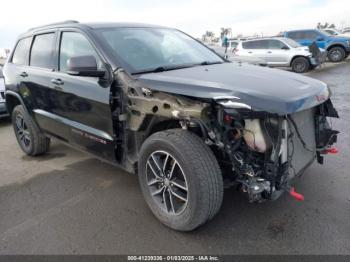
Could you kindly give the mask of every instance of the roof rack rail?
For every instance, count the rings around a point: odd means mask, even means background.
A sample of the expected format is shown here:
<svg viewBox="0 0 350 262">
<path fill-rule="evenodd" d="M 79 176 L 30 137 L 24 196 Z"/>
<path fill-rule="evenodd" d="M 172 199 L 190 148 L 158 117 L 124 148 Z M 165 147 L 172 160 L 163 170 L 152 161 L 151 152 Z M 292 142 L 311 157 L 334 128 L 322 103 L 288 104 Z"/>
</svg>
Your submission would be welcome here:
<svg viewBox="0 0 350 262">
<path fill-rule="evenodd" d="M 48 24 L 36 27 L 31 28 L 27 31 L 32 31 L 32 30 L 41 28 L 49 26 L 52 26 L 64 24 L 79 23 L 79 21 L 73 20 L 65 20 L 65 21 L 53 23 Z"/>
</svg>

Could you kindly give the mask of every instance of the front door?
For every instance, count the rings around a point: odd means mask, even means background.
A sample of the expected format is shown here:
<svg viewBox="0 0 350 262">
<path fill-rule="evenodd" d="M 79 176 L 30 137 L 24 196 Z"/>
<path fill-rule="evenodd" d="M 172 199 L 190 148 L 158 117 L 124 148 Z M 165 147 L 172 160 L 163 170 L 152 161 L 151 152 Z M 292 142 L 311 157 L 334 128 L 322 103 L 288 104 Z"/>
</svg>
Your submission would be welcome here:
<svg viewBox="0 0 350 262">
<path fill-rule="evenodd" d="M 103 85 L 104 81 L 97 77 L 89 77 L 75 76 L 67 74 L 67 63 L 69 58 L 77 56 L 90 55 L 95 57 L 100 70 L 106 70 L 103 65 L 102 60 L 89 40 L 81 32 L 68 31 L 60 33 L 58 64 L 58 70 L 52 74 L 51 84 L 57 95 L 57 105 L 53 110 L 53 114 L 60 117 L 65 122 L 69 128 L 69 140 L 78 146 L 90 152 L 98 155 L 110 160 L 115 160 L 114 151 L 114 146 L 112 116 L 109 103 L 110 99 L 110 87 Z"/>
<path fill-rule="evenodd" d="M 265 54 L 265 59 L 268 65 L 275 66 L 284 66 L 288 65 L 289 59 L 289 54 L 290 50 L 288 46 L 285 45 L 282 41 L 275 39 L 271 39 L 269 40 L 265 40 L 268 41 L 268 49 Z"/>
</svg>

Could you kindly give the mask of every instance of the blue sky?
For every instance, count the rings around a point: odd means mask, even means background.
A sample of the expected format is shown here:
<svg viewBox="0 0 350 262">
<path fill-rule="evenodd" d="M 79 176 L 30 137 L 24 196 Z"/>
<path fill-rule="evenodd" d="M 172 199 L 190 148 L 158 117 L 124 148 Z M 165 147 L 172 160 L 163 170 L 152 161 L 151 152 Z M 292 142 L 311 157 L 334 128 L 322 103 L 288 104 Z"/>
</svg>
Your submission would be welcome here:
<svg viewBox="0 0 350 262">
<path fill-rule="evenodd" d="M 134 0 L 125 1 L 117 0 L 62 0 L 58 1 L 38 0 L 12 0 L 1 3 L 0 40 L 0 47 L 12 47 L 17 36 L 28 28 L 48 23 L 71 19 L 78 20 L 82 22 L 95 21 L 128 21 L 141 22 L 164 25 L 178 28 L 196 37 L 200 37 L 206 30 L 214 31 L 217 35 L 221 27 L 231 27 L 234 34 L 242 34 L 247 35 L 256 33 L 267 35 L 277 33 L 282 30 L 316 27 L 317 22 L 331 22 L 339 26 L 346 25 L 350 26 L 350 7 L 349 0 L 294 0 L 290 1 L 276 0 L 246 0 L 242 1 L 228 0 L 215 1 L 211 0 Z"/>
</svg>

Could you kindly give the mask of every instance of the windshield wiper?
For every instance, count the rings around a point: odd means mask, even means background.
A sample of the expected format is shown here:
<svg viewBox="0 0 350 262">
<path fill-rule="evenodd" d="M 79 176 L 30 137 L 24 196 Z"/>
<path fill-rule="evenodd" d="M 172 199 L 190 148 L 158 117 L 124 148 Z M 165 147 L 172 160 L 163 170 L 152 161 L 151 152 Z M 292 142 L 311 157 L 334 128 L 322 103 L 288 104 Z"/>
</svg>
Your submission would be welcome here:
<svg viewBox="0 0 350 262">
<path fill-rule="evenodd" d="M 186 64 L 170 66 L 160 66 L 153 69 L 148 69 L 134 72 L 132 75 L 142 74 L 151 73 L 155 73 L 167 71 L 180 69 L 198 66 L 203 65 L 207 65 L 220 64 L 225 62 L 220 61 L 216 61 L 212 62 L 208 61 L 202 61 L 204 62 L 190 64 Z"/>
<path fill-rule="evenodd" d="M 220 61 L 216 61 L 212 62 L 208 61 L 204 61 L 198 64 L 201 65 L 210 65 L 217 64 L 221 64 L 224 62 Z"/>
<path fill-rule="evenodd" d="M 160 66 L 153 69 L 148 69 L 140 71 L 139 71 L 132 73 L 132 75 L 141 74 L 150 73 L 154 73 L 167 71 L 179 69 L 191 67 L 196 66 L 196 64 L 182 64 L 184 65 L 167 66 Z"/>
</svg>

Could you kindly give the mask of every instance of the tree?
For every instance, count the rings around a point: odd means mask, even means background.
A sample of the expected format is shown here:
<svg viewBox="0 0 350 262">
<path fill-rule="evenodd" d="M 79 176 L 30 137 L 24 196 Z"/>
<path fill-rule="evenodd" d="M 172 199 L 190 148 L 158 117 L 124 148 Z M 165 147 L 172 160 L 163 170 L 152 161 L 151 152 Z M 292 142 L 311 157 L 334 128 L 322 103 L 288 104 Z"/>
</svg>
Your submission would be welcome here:
<svg viewBox="0 0 350 262">
<path fill-rule="evenodd" d="M 225 35 L 232 35 L 232 29 L 230 28 L 221 28 L 220 36 L 221 40 L 224 36 Z"/>
<path fill-rule="evenodd" d="M 206 42 L 209 41 L 209 42 L 213 41 L 214 37 L 215 39 L 215 34 L 211 31 L 206 31 L 205 34 L 202 35 L 202 41 Z"/>
<path fill-rule="evenodd" d="M 318 21 L 317 28 L 317 29 L 321 29 L 332 28 L 336 28 L 335 24 L 331 23 L 333 24 L 328 24 L 330 23 L 326 22 L 323 24 L 319 22 Z"/>
<path fill-rule="evenodd" d="M 205 36 L 206 34 L 206 37 L 210 38 L 215 36 L 215 34 L 211 31 L 206 31 Z"/>
</svg>

